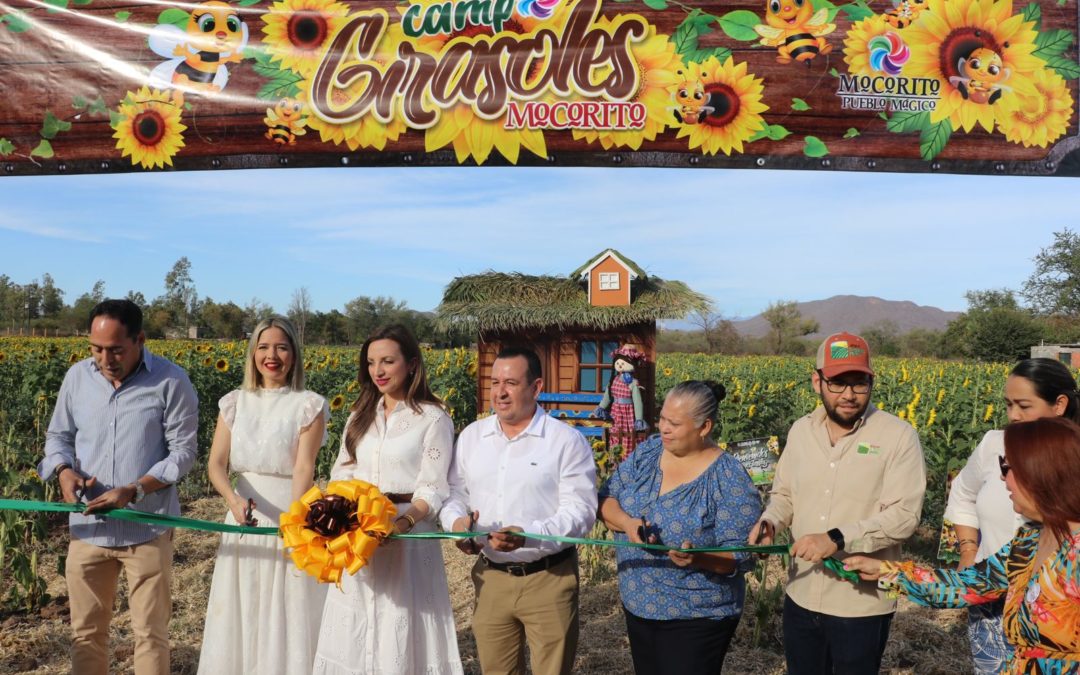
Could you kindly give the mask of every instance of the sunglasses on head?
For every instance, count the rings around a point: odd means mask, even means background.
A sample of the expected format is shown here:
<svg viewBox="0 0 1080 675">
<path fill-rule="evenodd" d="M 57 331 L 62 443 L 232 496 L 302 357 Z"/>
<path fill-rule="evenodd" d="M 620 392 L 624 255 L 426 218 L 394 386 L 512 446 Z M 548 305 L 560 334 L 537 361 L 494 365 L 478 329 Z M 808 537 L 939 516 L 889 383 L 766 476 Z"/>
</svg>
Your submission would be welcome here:
<svg viewBox="0 0 1080 675">
<path fill-rule="evenodd" d="M 998 461 L 1002 479 L 1006 477 L 1011 469 L 1011 466 L 1003 455 L 998 457 Z"/>
</svg>

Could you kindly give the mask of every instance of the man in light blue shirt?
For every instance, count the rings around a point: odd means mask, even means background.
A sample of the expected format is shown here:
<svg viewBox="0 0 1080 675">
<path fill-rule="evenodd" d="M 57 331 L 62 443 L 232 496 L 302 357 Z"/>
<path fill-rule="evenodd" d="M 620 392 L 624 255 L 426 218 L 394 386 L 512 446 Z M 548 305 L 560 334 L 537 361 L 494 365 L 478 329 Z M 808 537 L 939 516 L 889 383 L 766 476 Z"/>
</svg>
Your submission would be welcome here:
<svg viewBox="0 0 1080 675">
<path fill-rule="evenodd" d="M 37 468 L 42 480 L 57 478 L 65 502 L 86 501 L 85 514 L 70 514 L 71 539 L 66 566 L 72 629 L 72 672 L 76 675 L 105 675 L 108 670 L 108 639 L 118 577 L 122 567 L 128 580 L 132 632 L 135 637 L 134 663 L 136 675 L 167 675 L 170 671 L 167 627 L 171 612 L 172 530 L 91 515 L 123 507 L 154 513 L 180 515 L 176 483 L 191 469 L 197 454 L 198 402 L 185 370 L 145 349 L 141 310 L 129 300 L 105 300 L 91 311 L 89 340 L 92 357 L 75 364 L 65 376 L 47 433 L 44 458 Z"/>
</svg>

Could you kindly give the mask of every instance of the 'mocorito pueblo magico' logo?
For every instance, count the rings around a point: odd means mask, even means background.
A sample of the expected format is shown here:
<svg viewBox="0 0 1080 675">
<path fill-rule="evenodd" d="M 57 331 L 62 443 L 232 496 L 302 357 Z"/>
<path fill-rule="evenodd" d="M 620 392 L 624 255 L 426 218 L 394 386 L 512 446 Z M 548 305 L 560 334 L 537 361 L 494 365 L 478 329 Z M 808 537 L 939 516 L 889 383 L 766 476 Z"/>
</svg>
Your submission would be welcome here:
<svg viewBox="0 0 1080 675">
<path fill-rule="evenodd" d="M 910 50 L 898 32 L 889 31 L 872 37 L 864 44 L 869 56 L 868 65 L 875 74 L 841 74 L 837 93 L 841 98 L 842 108 L 883 111 L 887 109 L 894 111 L 926 111 L 935 109 L 940 89 L 940 81 L 929 78 L 910 78 L 901 75 L 903 67 L 910 57 Z"/>
<path fill-rule="evenodd" d="M 562 20 L 539 24 L 527 33 L 502 32 L 514 5 L 503 0 L 464 0 L 442 3 L 441 13 L 411 5 L 400 19 L 407 38 L 397 43 L 396 58 L 385 64 L 371 58 L 386 35 L 389 18 L 385 10 L 377 9 L 353 14 L 333 38 L 307 89 L 312 113 L 332 124 L 347 124 L 369 114 L 386 124 L 399 114 L 411 128 L 426 129 L 436 124 L 442 111 L 464 102 L 482 119 L 495 120 L 506 114 L 512 100 L 535 104 L 541 96 L 584 98 L 580 103 L 627 108 L 617 120 L 632 124 L 627 101 L 640 85 L 630 50 L 631 44 L 645 38 L 649 24 L 639 15 L 620 15 L 603 28 L 597 26 L 600 0 L 581 0 L 569 7 Z M 408 34 L 445 34 L 470 24 L 488 26 L 495 34 L 456 34 L 433 54 L 413 42 Z M 605 121 L 599 110 L 590 110 L 595 121 Z M 526 119 L 519 109 L 518 120 Z M 584 118 L 586 110 L 576 110 Z"/>
</svg>

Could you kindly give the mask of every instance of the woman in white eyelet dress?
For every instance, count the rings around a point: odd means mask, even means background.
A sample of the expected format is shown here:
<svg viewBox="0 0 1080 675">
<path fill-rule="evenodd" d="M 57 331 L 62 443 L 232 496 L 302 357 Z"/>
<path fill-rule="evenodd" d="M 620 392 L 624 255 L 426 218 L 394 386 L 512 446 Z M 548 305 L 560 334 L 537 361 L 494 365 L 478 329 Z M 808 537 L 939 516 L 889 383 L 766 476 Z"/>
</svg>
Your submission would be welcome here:
<svg viewBox="0 0 1080 675">
<path fill-rule="evenodd" d="M 303 359 L 295 331 L 285 318 L 274 317 L 258 324 L 249 345 L 243 387 L 224 396 L 219 402 L 220 413 L 209 460 L 210 479 L 229 507 L 224 522 L 233 525 L 244 521 L 248 499 L 255 501 L 252 515 L 260 526 L 276 526 L 283 511 L 312 485 L 316 454 L 325 441 L 329 410 L 324 397 L 303 389 Z M 210 591 L 198 671 L 200 675 L 307 675 L 311 672 L 325 591 L 314 579 L 296 569 L 283 550 L 280 537 L 224 533 L 219 546 Z M 229 469 L 238 474 L 234 488 L 229 479 Z"/>
<path fill-rule="evenodd" d="M 462 675 L 462 670 L 441 549 L 438 540 L 390 540 L 377 550 L 367 565 L 354 575 L 343 575 L 340 589 L 328 587 L 313 672 L 317 675 Z M 427 385 L 422 358 L 415 338 L 403 326 L 390 326 L 373 332 L 361 349 L 360 394 L 352 409 L 339 455 L 331 474 L 331 480 L 362 479 L 375 485 L 395 501 L 398 514 L 394 524 L 395 532 L 434 532 L 437 514 L 449 492 L 447 476 L 452 455 L 454 429 L 451 419 Z"/>
</svg>

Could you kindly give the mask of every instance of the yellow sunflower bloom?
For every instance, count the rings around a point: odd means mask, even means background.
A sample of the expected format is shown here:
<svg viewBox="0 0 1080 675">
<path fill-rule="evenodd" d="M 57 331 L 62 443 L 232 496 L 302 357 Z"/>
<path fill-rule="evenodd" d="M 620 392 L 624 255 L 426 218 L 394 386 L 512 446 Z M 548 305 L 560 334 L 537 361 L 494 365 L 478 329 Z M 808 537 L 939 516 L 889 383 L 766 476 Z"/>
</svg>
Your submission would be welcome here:
<svg viewBox="0 0 1080 675">
<path fill-rule="evenodd" d="M 166 165 L 172 166 L 172 158 L 184 145 L 182 132 L 187 128 L 181 122 L 183 99 L 181 92 L 161 91 L 144 86 L 136 92 L 128 92 L 118 109 L 120 118 L 115 127 L 113 138 L 117 139 L 116 148 L 122 151 L 122 157 L 130 156 L 133 164 L 148 168 L 162 168 Z"/>
<path fill-rule="evenodd" d="M 425 131 L 425 152 L 434 152 L 449 145 L 453 148 L 458 163 L 463 163 L 471 157 L 477 164 L 484 164 L 495 150 L 512 164 L 516 164 L 523 148 L 542 158 L 548 157 L 542 129 L 506 129 L 503 118 L 489 120 L 479 116 L 469 104 L 459 103 L 441 111 L 437 122 Z M 568 2 L 558 4 L 552 17 L 542 20 L 517 13 L 503 25 L 502 32 L 526 36 L 543 27 L 559 32 L 563 23 L 569 17 Z M 458 38 L 473 40 L 493 35 L 492 28 L 485 26 L 468 26 L 465 31 L 445 35 L 423 36 L 415 41 L 417 48 L 438 58 L 447 45 Z M 441 4 L 441 0 L 420 0 L 412 3 L 423 6 Z M 399 7 L 400 12 L 407 11 Z"/>
<path fill-rule="evenodd" d="M 1017 109 L 1019 95 L 1036 95 L 1031 76 L 1042 67 L 1042 61 L 1034 55 L 1036 34 L 1033 23 L 1025 21 L 1022 15 L 1013 15 L 1012 0 L 928 0 L 926 8 L 915 23 L 905 29 L 903 36 L 911 51 L 911 57 L 904 69 L 905 77 L 937 79 L 940 87 L 938 104 L 930 116 L 933 124 L 948 119 L 953 128 L 969 132 L 978 124 L 990 133 L 994 130 L 996 118 Z M 992 101 L 974 95 L 960 65 L 977 49 L 988 50 L 1001 59 L 1001 73 L 1008 69 L 1008 78 L 999 80 L 1000 95 L 994 96 Z"/>
<path fill-rule="evenodd" d="M 268 12 L 262 15 L 263 22 L 264 44 L 272 59 L 279 62 L 284 67 L 307 77 L 312 76 L 318 67 L 325 46 L 344 23 L 348 12 L 348 6 L 331 0 L 283 0 L 273 4 Z"/>
<path fill-rule="evenodd" d="M 670 111 L 672 94 L 676 83 L 675 71 L 681 67 L 681 62 L 675 51 L 675 47 L 666 35 L 658 35 L 654 26 L 649 24 L 648 32 L 642 41 L 631 43 L 630 51 L 634 66 L 638 72 L 638 88 L 627 101 L 644 104 L 647 112 L 645 123 L 641 129 L 618 130 L 572 130 L 575 141 L 583 139 L 590 143 L 598 140 L 605 151 L 615 147 L 629 147 L 637 151 L 645 140 L 653 141 L 673 119 Z M 607 78 L 612 71 L 611 66 L 593 70 L 592 80 L 600 82 Z M 611 26 L 611 21 L 603 17 L 596 25 L 606 29 Z"/>
<path fill-rule="evenodd" d="M 305 103 L 313 113 L 307 119 L 308 127 L 318 131 L 323 142 L 332 142 L 337 145 L 346 144 L 352 152 L 362 148 L 373 148 L 380 151 L 384 150 L 388 142 L 395 142 L 406 129 L 401 113 L 396 108 L 392 113 L 392 119 L 387 123 L 381 122 L 370 110 L 359 119 L 344 124 L 325 120 L 319 116 L 318 109 L 309 103 L 310 80 L 306 79 L 297 84 L 301 90 L 297 98 Z M 399 24 L 390 24 L 370 60 L 384 68 L 397 59 L 397 48 L 404 38 L 404 34 Z M 369 83 L 362 78 L 344 89 L 334 89 L 331 93 L 331 99 L 328 103 L 332 108 L 345 109 Z"/>
<path fill-rule="evenodd" d="M 229 362 L 226 358 L 221 358 L 216 361 L 215 366 L 216 370 L 223 373 L 228 371 L 229 367 Z"/>
<path fill-rule="evenodd" d="M 344 406 L 345 398 L 342 394 L 338 394 L 332 398 L 330 402 L 330 407 L 331 411 L 335 411 L 339 410 Z"/>
<path fill-rule="evenodd" d="M 885 17 L 881 15 L 873 15 L 853 24 L 844 41 L 844 61 L 848 67 L 848 73 L 854 75 L 898 75 L 910 57 L 910 52 L 900 37 L 903 33 L 886 22 Z"/>
<path fill-rule="evenodd" d="M 1047 68 L 1036 71 L 1032 79 L 1037 94 L 1029 96 L 1020 95 L 1017 100 L 1019 104 L 1015 110 L 998 116 L 999 127 L 1004 133 L 1007 140 L 1028 147 L 1034 146 L 1045 147 L 1062 136 L 1066 131 L 1073 112 L 1074 101 L 1065 80 L 1056 72 Z"/>
<path fill-rule="evenodd" d="M 688 138 L 690 149 L 700 148 L 704 154 L 715 154 L 721 150 L 728 156 L 734 151 L 742 154 L 744 143 L 766 124 L 761 114 L 769 108 L 761 101 L 763 93 L 763 80 L 749 73 L 745 62 L 735 63 L 734 58 L 728 58 L 722 65 L 717 57 L 711 57 L 701 64 L 692 63 L 685 67 L 689 72 L 688 78 L 700 81 L 709 97 L 709 105 L 715 109 L 698 124 L 683 124 L 679 131 L 677 138 Z"/>
</svg>

